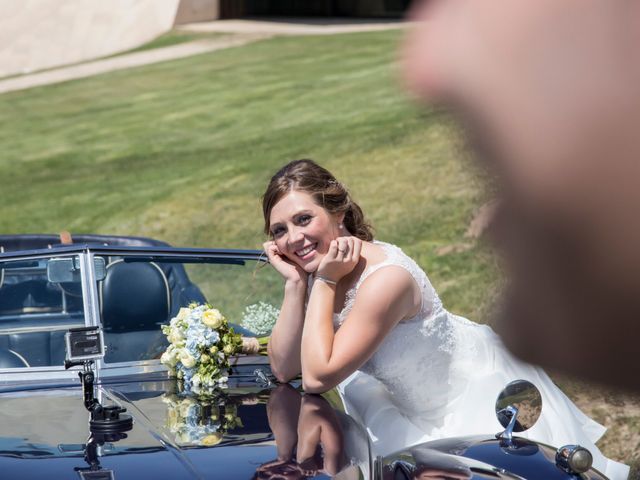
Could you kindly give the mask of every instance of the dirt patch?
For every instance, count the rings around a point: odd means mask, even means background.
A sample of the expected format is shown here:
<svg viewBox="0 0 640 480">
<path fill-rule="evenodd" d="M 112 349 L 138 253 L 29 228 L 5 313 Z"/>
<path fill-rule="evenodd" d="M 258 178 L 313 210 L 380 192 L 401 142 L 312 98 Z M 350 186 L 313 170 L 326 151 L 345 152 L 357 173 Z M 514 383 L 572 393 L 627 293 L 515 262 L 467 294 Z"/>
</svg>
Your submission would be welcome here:
<svg viewBox="0 0 640 480">
<path fill-rule="evenodd" d="M 558 374 L 552 374 L 552 378 L 583 412 L 608 428 L 606 434 L 597 442 L 598 446 L 607 457 L 623 462 L 631 466 L 629 480 L 640 479 L 640 394 L 617 390 L 607 386 L 581 381 Z"/>
</svg>

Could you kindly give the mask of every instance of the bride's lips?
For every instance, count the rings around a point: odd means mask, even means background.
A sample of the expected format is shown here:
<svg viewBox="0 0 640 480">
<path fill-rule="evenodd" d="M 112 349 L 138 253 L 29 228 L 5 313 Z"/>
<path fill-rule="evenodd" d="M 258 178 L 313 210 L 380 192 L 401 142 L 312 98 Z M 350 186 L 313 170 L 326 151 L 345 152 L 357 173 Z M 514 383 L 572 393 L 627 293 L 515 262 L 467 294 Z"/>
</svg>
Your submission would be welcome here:
<svg viewBox="0 0 640 480">
<path fill-rule="evenodd" d="M 318 244 L 316 243 L 311 244 L 294 252 L 296 256 L 302 260 L 308 260 L 314 256 Z"/>
</svg>

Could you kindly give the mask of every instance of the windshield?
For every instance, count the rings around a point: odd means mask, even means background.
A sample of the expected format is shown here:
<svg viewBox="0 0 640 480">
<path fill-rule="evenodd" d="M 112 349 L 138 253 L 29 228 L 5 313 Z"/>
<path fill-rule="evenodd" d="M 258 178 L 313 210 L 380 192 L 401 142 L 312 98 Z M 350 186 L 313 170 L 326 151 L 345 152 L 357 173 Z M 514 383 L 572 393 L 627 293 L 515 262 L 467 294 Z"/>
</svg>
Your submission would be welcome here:
<svg viewBox="0 0 640 480">
<path fill-rule="evenodd" d="M 65 351 L 64 344 L 64 334 L 70 328 L 85 325 L 84 306 L 80 277 L 79 260 L 77 256 L 53 256 L 28 260 L 0 261 L 0 367 L 7 368 L 59 366 L 64 364 Z M 67 267 L 67 275 L 62 277 L 51 273 L 60 270 L 60 264 Z"/>
<path fill-rule="evenodd" d="M 104 331 L 105 355 L 104 361 L 108 364 L 159 359 L 168 344 L 161 330 L 182 308 L 194 303 L 211 305 L 225 316 L 236 333 L 248 336 L 260 337 L 269 335 L 277 317 L 282 296 L 282 282 L 272 268 L 254 259 L 214 258 L 144 255 L 96 255 L 93 262 L 96 281 L 97 312 Z M 63 368 L 65 357 L 65 334 L 69 329 L 92 323 L 85 316 L 85 304 L 94 305 L 83 298 L 80 255 L 56 255 L 46 257 L 0 261 L 0 368 L 43 367 Z"/>
<path fill-rule="evenodd" d="M 282 297 L 282 284 L 274 270 L 257 261 L 228 258 L 190 258 L 135 255 L 137 256 L 103 256 L 106 266 L 104 278 L 98 282 L 101 321 L 103 325 L 106 350 L 105 363 L 114 363 L 158 359 L 169 344 L 161 330 L 182 308 L 194 303 L 201 304 L 207 303 L 216 308 L 225 316 L 236 332 L 246 336 L 268 336 L 279 312 L 278 308 Z"/>
</svg>

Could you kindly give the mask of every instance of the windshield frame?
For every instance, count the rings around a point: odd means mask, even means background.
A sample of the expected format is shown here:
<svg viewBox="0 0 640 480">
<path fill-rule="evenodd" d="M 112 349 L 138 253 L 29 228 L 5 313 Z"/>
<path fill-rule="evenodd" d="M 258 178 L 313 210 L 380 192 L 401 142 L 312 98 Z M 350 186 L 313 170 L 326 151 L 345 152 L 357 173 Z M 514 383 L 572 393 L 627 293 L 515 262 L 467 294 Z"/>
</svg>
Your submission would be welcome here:
<svg viewBox="0 0 640 480">
<path fill-rule="evenodd" d="M 170 247 L 141 247 L 74 244 L 57 246 L 49 249 L 15 251 L 0 253 L 0 261 L 40 259 L 44 257 L 71 257 L 75 256 L 79 257 L 85 326 L 98 326 L 102 329 L 98 288 L 94 262 L 96 256 L 143 257 L 151 261 L 160 261 L 166 258 L 187 261 L 191 263 L 232 263 L 231 260 L 246 261 L 254 261 L 265 264 L 269 261 L 262 250 L 216 249 Z M 62 366 L 51 366 L 10 368 L 0 368 L 0 391 L 18 384 L 31 383 L 41 383 L 58 386 L 69 383 L 78 384 L 78 366 L 67 370 Z M 98 359 L 95 363 L 96 382 L 100 382 L 100 377 L 124 376 L 166 371 L 166 367 L 161 364 L 159 360 L 145 360 L 105 364 L 104 359 Z M 237 358 L 231 365 L 261 365 L 268 364 L 268 358 L 261 356 Z"/>
</svg>

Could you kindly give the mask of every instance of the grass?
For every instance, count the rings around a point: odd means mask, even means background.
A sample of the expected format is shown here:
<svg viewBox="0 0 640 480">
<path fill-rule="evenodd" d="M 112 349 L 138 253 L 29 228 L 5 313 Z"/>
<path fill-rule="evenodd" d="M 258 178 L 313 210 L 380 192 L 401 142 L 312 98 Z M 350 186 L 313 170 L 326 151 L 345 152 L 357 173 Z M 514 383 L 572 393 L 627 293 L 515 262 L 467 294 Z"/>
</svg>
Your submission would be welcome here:
<svg viewBox="0 0 640 480">
<path fill-rule="evenodd" d="M 397 88 L 395 60 L 399 31 L 315 37 L 280 37 L 241 47 L 0 96 L 0 189 L 3 198 L 2 233 L 60 232 L 144 235 L 187 246 L 259 248 L 264 240 L 259 199 L 270 176 L 287 160 L 311 156 L 335 173 L 350 189 L 376 228 L 377 238 L 398 244 L 425 268 L 448 309 L 484 323 L 498 278 L 494 260 L 485 248 L 464 237 L 464 232 L 485 195 L 478 175 L 463 161 L 454 130 L 436 112 L 418 108 Z M 586 387 L 575 387 L 574 397 L 580 397 L 587 412 L 602 405 Z M 619 449 L 607 443 L 605 453 L 629 461 Z M 470 248 L 463 251 L 442 248 L 471 242 Z M 619 426 L 615 417 L 608 423 L 614 432 Z"/>
<path fill-rule="evenodd" d="M 477 248 L 464 253 L 438 257 L 433 254 L 439 246 L 459 242 L 481 194 L 471 171 L 456 161 L 456 144 L 437 116 L 419 111 L 397 90 L 393 61 L 397 31 L 321 38 L 279 38 L 246 47 L 0 96 L 0 119 L 6 127 L 0 134 L 3 155 L 0 164 L 5 209 L 0 226 L 3 233 L 61 231 L 149 235 L 180 245 L 256 248 L 262 243 L 259 197 L 270 175 L 288 159 L 314 157 L 349 185 L 378 230 L 378 237 L 401 245 L 427 268 L 450 308 L 476 318 L 482 307 L 482 291 L 475 286 L 491 284 L 492 261 Z"/>
</svg>

